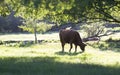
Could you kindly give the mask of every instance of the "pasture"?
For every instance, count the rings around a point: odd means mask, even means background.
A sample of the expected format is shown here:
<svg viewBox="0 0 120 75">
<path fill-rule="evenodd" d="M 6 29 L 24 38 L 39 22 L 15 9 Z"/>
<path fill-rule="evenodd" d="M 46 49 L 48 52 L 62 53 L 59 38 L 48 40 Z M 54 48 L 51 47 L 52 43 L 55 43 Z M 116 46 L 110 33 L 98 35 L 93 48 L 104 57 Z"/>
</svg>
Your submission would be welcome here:
<svg viewBox="0 0 120 75">
<path fill-rule="evenodd" d="M 100 46 L 97 44 L 96 43 L 92 44 L 88 42 L 90 44 L 86 47 L 86 51 L 84 53 L 80 53 L 80 48 L 78 47 L 77 53 L 74 53 L 74 46 L 71 53 L 69 53 L 69 45 L 66 45 L 65 48 L 65 52 L 63 53 L 61 53 L 61 46 L 58 35 L 58 32 L 55 33 L 40 34 L 36 37 L 38 37 L 38 40 L 45 40 L 38 44 L 33 44 L 28 46 L 22 47 L 17 46 L 13 44 L 12 45 L 8 44 L 0 45 L 0 75 L 119 75 L 120 73 L 120 55 L 119 41 L 117 46 L 115 46 L 119 48 L 115 48 L 109 47 L 110 46 L 106 43 L 102 45 L 106 47 L 103 51 L 103 48 L 98 48 L 103 46 L 100 45 Z M 18 40 L 22 41 L 27 40 L 34 40 L 34 35 L 32 34 L 1 34 L 0 36 L 0 40 L 5 40 L 3 41 L 10 40 Z M 106 40 L 115 36 L 118 36 L 113 39 L 119 39 L 119 37 L 120 33 L 116 33 L 107 37 L 105 36 L 100 39 L 103 40 L 99 43 L 101 44 Z M 91 45 L 95 45 L 96 46 L 91 46 Z"/>
</svg>

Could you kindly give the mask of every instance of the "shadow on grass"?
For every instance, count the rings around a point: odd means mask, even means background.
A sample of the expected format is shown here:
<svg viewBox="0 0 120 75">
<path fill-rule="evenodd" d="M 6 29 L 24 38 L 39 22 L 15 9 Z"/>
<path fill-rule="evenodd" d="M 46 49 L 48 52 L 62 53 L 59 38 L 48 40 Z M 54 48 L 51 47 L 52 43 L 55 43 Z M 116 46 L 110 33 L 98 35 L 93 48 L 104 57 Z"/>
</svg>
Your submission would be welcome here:
<svg viewBox="0 0 120 75">
<path fill-rule="evenodd" d="M 56 52 L 55 54 L 60 55 L 68 55 L 72 56 L 77 55 L 83 53 L 83 52 L 72 53 L 70 52 L 66 52 L 58 51 L 60 52 Z"/>
<path fill-rule="evenodd" d="M 104 66 L 92 64 L 89 64 L 75 63 L 76 64 L 72 63 L 67 63 L 56 61 L 57 57 L 16 57 L 18 58 L 12 57 L 8 57 L 10 58 L 0 58 L 0 75 L 119 75 L 120 73 L 120 66 L 118 65 L 112 66 L 114 67 Z"/>
</svg>

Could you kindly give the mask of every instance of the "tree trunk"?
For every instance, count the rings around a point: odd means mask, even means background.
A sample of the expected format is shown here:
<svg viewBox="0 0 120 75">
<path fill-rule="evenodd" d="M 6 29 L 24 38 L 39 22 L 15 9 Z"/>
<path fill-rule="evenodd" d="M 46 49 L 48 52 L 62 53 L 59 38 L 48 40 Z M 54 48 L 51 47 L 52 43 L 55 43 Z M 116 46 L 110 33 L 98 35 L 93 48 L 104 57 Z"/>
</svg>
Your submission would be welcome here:
<svg viewBox="0 0 120 75">
<path fill-rule="evenodd" d="M 36 28 L 36 24 L 34 24 L 34 34 L 35 40 L 35 44 L 37 44 L 37 33 Z"/>
</svg>

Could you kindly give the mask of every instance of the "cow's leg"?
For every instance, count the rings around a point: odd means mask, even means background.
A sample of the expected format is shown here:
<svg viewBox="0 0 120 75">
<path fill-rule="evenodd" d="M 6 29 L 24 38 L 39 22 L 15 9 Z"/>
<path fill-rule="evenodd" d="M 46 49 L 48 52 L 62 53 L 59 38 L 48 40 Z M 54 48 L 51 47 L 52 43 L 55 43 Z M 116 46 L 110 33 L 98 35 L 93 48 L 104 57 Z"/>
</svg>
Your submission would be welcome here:
<svg viewBox="0 0 120 75">
<path fill-rule="evenodd" d="M 75 54 L 77 51 L 77 45 L 75 45 Z"/>
<path fill-rule="evenodd" d="M 61 43 L 62 47 L 62 52 L 64 52 L 64 47 L 65 43 Z"/>
<path fill-rule="evenodd" d="M 73 48 L 72 43 L 70 43 L 70 47 L 69 52 L 71 52 L 72 46 Z"/>
</svg>

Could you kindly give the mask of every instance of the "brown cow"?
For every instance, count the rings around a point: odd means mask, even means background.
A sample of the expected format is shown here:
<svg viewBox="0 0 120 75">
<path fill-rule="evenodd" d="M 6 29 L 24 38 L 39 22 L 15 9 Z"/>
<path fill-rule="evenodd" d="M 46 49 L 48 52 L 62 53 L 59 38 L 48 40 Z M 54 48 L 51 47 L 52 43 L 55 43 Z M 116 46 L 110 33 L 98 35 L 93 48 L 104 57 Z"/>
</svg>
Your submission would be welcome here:
<svg viewBox="0 0 120 75">
<path fill-rule="evenodd" d="M 82 51 L 83 52 L 84 52 L 86 44 L 83 43 L 81 38 L 78 32 L 74 30 L 70 29 L 63 29 L 61 30 L 60 30 L 59 34 L 60 40 L 62 47 L 62 52 L 64 52 L 64 47 L 65 43 L 70 43 L 70 47 L 69 52 L 71 52 L 72 46 L 73 43 L 75 46 L 75 53 L 77 50 L 77 45 L 80 46 L 80 47 Z"/>
</svg>

